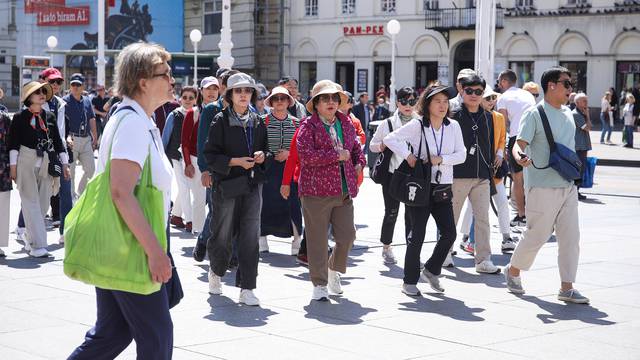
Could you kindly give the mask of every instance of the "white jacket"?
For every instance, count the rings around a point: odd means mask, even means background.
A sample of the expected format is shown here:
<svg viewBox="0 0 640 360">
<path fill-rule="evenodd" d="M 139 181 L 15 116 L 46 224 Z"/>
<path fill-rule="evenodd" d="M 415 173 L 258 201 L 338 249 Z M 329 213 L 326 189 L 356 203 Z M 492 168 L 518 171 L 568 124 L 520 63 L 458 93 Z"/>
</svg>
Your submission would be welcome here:
<svg viewBox="0 0 640 360">
<path fill-rule="evenodd" d="M 369 145 L 369 149 L 371 152 L 378 153 L 382 152 L 381 150 L 381 146 L 386 135 L 390 133 L 386 119 L 380 123 L 375 132 L 371 140 Z M 394 153 L 390 161 L 389 166 L 389 172 L 392 173 L 398 168 L 404 159 L 395 153 Z M 390 118 L 392 126 L 392 131 L 396 130 L 403 126 L 401 120 L 399 116 L 398 110 L 397 109 L 393 115 Z M 415 114 L 413 118 L 416 118 Z M 407 149 L 409 146 L 407 143 Z"/>
<path fill-rule="evenodd" d="M 66 103 L 60 96 L 54 95 L 59 104 L 57 114 L 55 114 L 58 128 L 62 143 L 66 150 L 65 123 L 65 113 Z M 43 109 L 50 112 L 53 111 L 49 107 L 48 101 L 44 103 Z"/>
</svg>

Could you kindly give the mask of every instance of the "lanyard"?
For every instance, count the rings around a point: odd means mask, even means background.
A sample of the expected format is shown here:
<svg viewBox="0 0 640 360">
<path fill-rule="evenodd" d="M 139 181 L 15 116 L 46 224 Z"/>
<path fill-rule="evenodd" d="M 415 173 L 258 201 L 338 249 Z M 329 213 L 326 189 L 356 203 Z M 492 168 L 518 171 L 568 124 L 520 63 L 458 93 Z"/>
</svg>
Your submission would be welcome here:
<svg viewBox="0 0 640 360">
<path fill-rule="evenodd" d="M 247 145 L 249 156 L 253 156 L 253 127 L 249 125 L 248 121 L 247 119 L 247 123 L 245 127 L 244 126 L 244 131 Z"/>
<path fill-rule="evenodd" d="M 435 131 L 431 125 L 431 128 L 432 132 L 435 144 L 436 144 L 437 156 L 440 156 L 441 154 L 443 144 L 444 124 L 441 127 L 441 135 L 440 142 L 439 146 L 436 137 Z"/>
</svg>

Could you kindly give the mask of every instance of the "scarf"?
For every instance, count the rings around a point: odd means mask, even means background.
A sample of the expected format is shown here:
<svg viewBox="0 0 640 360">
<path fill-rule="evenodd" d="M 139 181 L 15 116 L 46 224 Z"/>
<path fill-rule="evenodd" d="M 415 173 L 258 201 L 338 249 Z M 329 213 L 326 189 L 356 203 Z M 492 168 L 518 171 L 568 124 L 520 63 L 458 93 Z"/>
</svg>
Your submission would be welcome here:
<svg viewBox="0 0 640 360">
<path fill-rule="evenodd" d="M 237 121 L 245 128 L 248 126 L 253 126 L 253 124 L 249 123 L 250 117 L 250 113 L 249 109 L 246 110 L 244 114 L 240 114 L 236 113 L 232 106 L 231 108 L 230 106 L 230 113 L 231 117 Z"/>
</svg>

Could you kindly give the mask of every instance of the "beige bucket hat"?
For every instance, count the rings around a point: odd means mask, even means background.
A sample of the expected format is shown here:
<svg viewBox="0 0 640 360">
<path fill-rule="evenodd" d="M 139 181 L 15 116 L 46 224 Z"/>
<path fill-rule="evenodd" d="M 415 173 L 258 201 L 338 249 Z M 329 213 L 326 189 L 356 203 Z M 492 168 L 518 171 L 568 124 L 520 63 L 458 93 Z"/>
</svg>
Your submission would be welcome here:
<svg viewBox="0 0 640 360">
<path fill-rule="evenodd" d="M 41 88 L 45 91 L 46 101 L 49 101 L 53 95 L 53 91 L 51 87 L 48 83 L 41 83 L 36 81 L 32 81 L 23 86 L 23 92 L 21 100 L 22 104 L 36 91 Z"/>
<path fill-rule="evenodd" d="M 289 100 L 289 106 L 291 106 L 295 103 L 295 99 L 291 96 L 289 92 L 285 87 L 281 86 L 277 86 L 272 89 L 271 93 L 265 100 L 265 105 L 271 107 L 272 107 L 271 103 L 271 99 L 274 95 L 283 94 L 288 96 Z"/>
<path fill-rule="evenodd" d="M 347 95 L 343 93 L 342 87 L 338 84 L 330 80 L 321 80 L 314 85 L 312 91 L 311 98 L 306 104 L 306 108 L 311 114 L 313 111 L 313 99 L 320 95 L 327 94 L 339 94 L 341 101 L 341 106 L 347 103 L 348 99 Z"/>
</svg>

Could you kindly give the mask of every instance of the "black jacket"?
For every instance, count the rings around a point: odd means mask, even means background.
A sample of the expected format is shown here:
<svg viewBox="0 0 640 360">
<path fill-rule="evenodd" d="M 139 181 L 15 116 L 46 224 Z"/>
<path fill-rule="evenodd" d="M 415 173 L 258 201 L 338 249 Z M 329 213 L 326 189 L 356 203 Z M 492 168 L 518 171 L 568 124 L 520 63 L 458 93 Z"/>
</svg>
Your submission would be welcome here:
<svg viewBox="0 0 640 360">
<path fill-rule="evenodd" d="M 249 152 L 245 131 L 242 125 L 230 115 L 232 109 L 228 107 L 216 115 L 209 129 L 208 137 L 204 147 L 204 156 L 209 170 L 212 175 L 214 183 L 242 176 L 250 176 L 252 169 L 254 174 L 249 183 L 257 184 L 265 182 L 265 172 L 271 161 L 273 156 L 268 150 L 268 143 L 266 126 L 257 114 L 249 113 L 254 126 L 251 131 L 253 135 L 253 144 L 251 152 Z M 230 158 L 241 157 L 252 157 L 255 151 L 262 151 L 266 154 L 264 164 L 254 166 L 250 171 L 237 166 L 229 167 Z"/>
<path fill-rule="evenodd" d="M 483 110 L 473 114 L 469 112 L 464 104 L 462 104 L 460 110 L 452 116 L 460 125 L 467 153 L 465 163 L 454 166 L 454 178 L 478 178 L 491 180 L 495 152 L 493 148 L 494 141 L 493 140 L 494 134 L 492 114 Z M 476 151 L 472 154 L 472 148 Z"/>
<path fill-rule="evenodd" d="M 172 111 L 174 117 L 174 121 L 172 130 L 169 141 L 165 149 L 165 152 L 169 159 L 180 161 L 183 158 L 179 150 L 181 145 L 181 139 L 182 127 L 185 115 L 185 113 L 179 110 L 182 108 L 179 108 Z"/>
<path fill-rule="evenodd" d="M 364 104 L 360 102 L 357 103 L 359 104 L 354 105 L 352 109 L 352 113 L 359 119 L 363 128 L 363 129 L 367 129 L 368 125 L 371 120 L 372 111 L 369 111 L 369 118 L 366 118 L 365 113 L 364 107 L 367 106 L 368 108 L 368 104 Z"/>
</svg>

